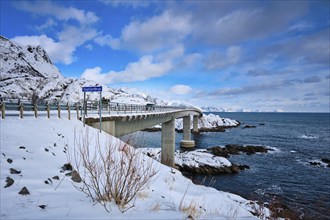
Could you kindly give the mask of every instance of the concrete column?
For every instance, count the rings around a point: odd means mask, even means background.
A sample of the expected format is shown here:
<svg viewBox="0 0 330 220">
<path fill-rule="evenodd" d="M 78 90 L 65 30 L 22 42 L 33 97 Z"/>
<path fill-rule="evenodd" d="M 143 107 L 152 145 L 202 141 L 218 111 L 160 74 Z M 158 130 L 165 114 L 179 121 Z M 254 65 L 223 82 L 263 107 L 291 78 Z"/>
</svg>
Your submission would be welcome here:
<svg viewBox="0 0 330 220">
<path fill-rule="evenodd" d="M 172 120 L 162 123 L 162 133 L 161 138 L 162 142 L 161 151 L 161 163 L 168 166 L 173 167 L 174 167 L 175 157 L 175 119 L 170 119 Z"/>
<path fill-rule="evenodd" d="M 180 146 L 184 148 L 193 148 L 195 146 L 195 142 L 192 140 L 191 139 L 191 120 L 190 115 L 183 117 L 183 139 L 180 143 Z"/>
<path fill-rule="evenodd" d="M 199 116 L 195 115 L 193 117 L 193 131 L 194 133 L 198 133 L 198 117 Z"/>
<path fill-rule="evenodd" d="M 191 140 L 191 120 L 190 116 L 185 116 L 183 119 L 183 140 Z"/>
</svg>

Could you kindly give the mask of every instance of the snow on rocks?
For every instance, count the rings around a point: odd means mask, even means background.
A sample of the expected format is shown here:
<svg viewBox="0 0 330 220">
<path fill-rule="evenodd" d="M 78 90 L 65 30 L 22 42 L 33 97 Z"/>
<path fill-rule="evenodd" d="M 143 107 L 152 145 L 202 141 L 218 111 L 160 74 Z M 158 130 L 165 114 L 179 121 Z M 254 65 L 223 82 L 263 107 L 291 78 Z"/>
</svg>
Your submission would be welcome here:
<svg viewBox="0 0 330 220">
<path fill-rule="evenodd" d="M 238 172 L 249 167 L 242 165 L 237 165 L 230 162 L 230 161 L 223 157 L 214 156 L 204 149 L 200 149 L 192 151 L 185 151 L 175 150 L 175 164 L 178 169 L 184 173 L 191 174 L 197 174 L 214 175 L 234 173 L 238 173 Z M 158 161 L 162 160 L 161 159 L 161 148 L 140 148 L 136 150 L 138 150 L 150 157 Z"/>
<path fill-rule="evenodd" d="M 226 128 L 231 128 L 236 127 L 240 125 L 239 121 L 227 118 L 222 118 L 218 115 L 210 114 L 203 114 L 203 115 L 198 121 L 198 126 L 199 132 L 224 132 Z M 175 128 L 177 132 L 183 132 L 183 121 L 182 119 L 178 119 L 176 120 L 175 121 Z M 152 132 L 161 130 L 161 125 L 157 125 L 150 128 L 144 130 L 147 131 Z M 191 117 L 191 130 L 193 126 L 193 120 Z"/>
<path fill-rule="evenodd" d="M 8 117 L 1 121 L 1 208 L 1 219 L 106 219 L 110 218 L 119 219 L 185 219 L 189 216 L 194 218 L 237 219 L 256 219 L 257 217 L 251 214 L 254 210 L 252 202 L 234 194 L 219 191 L 213 188 L 193 184 L 189 179 L 184 177 L 180 172 L 156 162 L 153 164 L 159 172 L 144 189 L 138 193 L 134 202 L 134 208 L 123 213 L 119 210 L 114 202 L 109 202 L 111 207 L 109 214 L 102 205 L 93 203 L 91 199 L 74 187 L 82 183 L 75 182 L 61 170 L 62 165 L 67 163 L 70 156 L 70 149 L 74 148 L 77 140 L 76 134 L 84 134 L 89 129 L 89 137 L 85 136 L 90 143 L 99 143 L 102 147 L 109 143 L 119 140 L 95 129 L 85 126 L 78 120 L 38 118 L 28 117 L 21 119 L 14 117 Z M 210 158 L 197 159 L 202 152 L 192 153 L 192 158 L 205 164 L 210 163 L 229 165 L 229 161 L 221 159 L 212 162 Z M 10 174 L 10 168 L 21 171 L 19 174 Z M 17 194 L 25 187 L 29 193 L 24 192 L 24 196 Z M 144 156 L 143 161 L 151 161 L 149 157 Z M 187 160 L 186 155 L 179 160 L 183 161 Z M 10 157 L 11 163 L 7 162 Z"/>
<path fill-rule="evenodd" d="M 210 114 L 203 114 L 203 118 L 202 116 L 198 121 L 198 127 L 200 132 L 222 131 L 224 131 L 225 128 L 236 127 L 240 125 L 240 124 L 241 123 L 236 120 L 234 120 L 226 118 L 222 118 L 218 115 Z M 176 129 L 180 131 L 182 131 L 183 127 L 183 121 L 181 118 L 180 120 L 176 120 Z M 191 119 L 191 127 L 191 129 L 193 125 L 192 124 L 193 123 Z"/>
</svg>

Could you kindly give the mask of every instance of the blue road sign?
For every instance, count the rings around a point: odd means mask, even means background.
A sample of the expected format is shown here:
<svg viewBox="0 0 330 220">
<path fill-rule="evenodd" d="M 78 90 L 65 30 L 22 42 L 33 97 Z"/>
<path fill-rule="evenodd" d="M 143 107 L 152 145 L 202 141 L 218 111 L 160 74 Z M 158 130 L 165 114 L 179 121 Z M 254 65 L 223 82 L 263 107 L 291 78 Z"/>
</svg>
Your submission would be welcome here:
<svg viewBox="0 0 330 220">
<path fill-rule="evenodd" d="M 102 90 L 102 86 L 95 86 L 93 87 L 82 87 L 82 91 L 85 92 L 101 92 Z"/>
</svg>

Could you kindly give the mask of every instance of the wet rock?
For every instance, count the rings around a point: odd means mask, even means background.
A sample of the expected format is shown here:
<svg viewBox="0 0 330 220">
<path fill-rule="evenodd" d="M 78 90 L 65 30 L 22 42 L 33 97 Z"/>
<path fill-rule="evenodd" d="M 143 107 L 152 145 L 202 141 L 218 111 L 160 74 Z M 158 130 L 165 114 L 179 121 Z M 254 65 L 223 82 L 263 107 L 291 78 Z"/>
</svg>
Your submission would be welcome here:
<svg viewBox="0 0 330 220">
<path fill-rule="evenodd" d="M 213 155 L 222 157 L 229 158 L 229 154 L 227 149 L 219 147 L 213 147 L 208 149 L 208 150 L 211 151 L 211 152 Z"/>
<path fill-rule="evenodd" d="M 246 126 L 242 127 L 243 129 L 250 128 L 256 128 L 256 126 L 252 125 L 244 125 Z"/>
<path fill-rule="evenodd" d="M 249 169 L 251 168 L 247 165 L 239 165 L 237 166 L 241 169 L 239 170 L 244 170 Z"/>
<path fill-rule="evenodd" d="M 232 166 L 216 167 L 211 166 L 207 165 L 201 165 L 198 167 L 191 167 L 184 164 L 182 166 L 178 165 L 176 165 L 180 171 L 186 175 L 217 175 L 230 174 L 234 174 L 238 173 L 242 170 L 247 169 L 250 167 L 246 165 L 240 165 L 232 164 Z"/>
<path fill-rule="evenodd" d="M 8 158 L 7 161 L 8 163 L 12 163 L 14 161 L 12 159 Z"/>
<path fill-rule="evenodd" d="M 20 190 L 19 194 L 24 195 L 29 195 L 30 193 L 26 187 L 24 187 Z"/>
<path fill-rule="evenodd" d="M 20 146 L 19 149 L 27 149 L 23 146 Z"/>
<path fill-rule="evenodd" d="M 52 179 L 57 180 L 59 180 L 59 176 L 53 176 Z"/>
<path fill-rule="evenodd" d="M 10 168 L 10 174 L 20 174 L 21 172 L 22 171 L 15 170 L 17 169 Z"/>
<path fill-rule="evenodd" d="M 208 148 L 208 152 L 209 150 L 213 155 L 218 156 L 224 157 L 228 158 L 231 155 L 237 155 L 241 153 L 246 153 L 247 155 L 251 155 L 257 153 L 267 153 L 267 152 L 272 149 L 269 149 L 264 146 L 257 146 L 249 145 L 245 146 L 241 145 L 229 144 L 231 145 L 226 145 L 225 147 L 221 147 L 217 146 L 216 147 Z"/>
<path fill-rule="evenodd" d="M 14 181 L 12 178 L 8 177 L 6 179 L 6 183 L 7 183 L 4 187 L 4 188 L 11 187 L 9 186 L 13 185 Z"/>
<path fill-rule="evenodd" d="M 233 174 L 234 173 L 239 173 L 240 171 L 240 169 L 238 165 L 234 164 L 230 167 L 230 168 Z"/>
<path fill-rule="evenodd" d="M 330 159 L 326 158 L 322 158 L 321 160 L 322 162 L 327 164 L 327 168 L 328 166 L 330 169 Z"/>
<path fill-rule="evenodd" d="M 323 165 L 319 162 L 314 161 L 311 161 L 308 163 L 312 166 L 323 167 Z"/>
</svg>

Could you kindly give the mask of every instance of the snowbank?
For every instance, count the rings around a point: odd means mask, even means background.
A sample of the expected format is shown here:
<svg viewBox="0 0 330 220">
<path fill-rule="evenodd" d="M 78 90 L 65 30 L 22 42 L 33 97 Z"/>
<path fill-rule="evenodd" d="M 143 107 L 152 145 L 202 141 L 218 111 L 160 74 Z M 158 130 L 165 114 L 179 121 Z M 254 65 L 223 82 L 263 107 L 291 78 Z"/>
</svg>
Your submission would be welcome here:
<svg viewBox="0 0 330 220">
<path fill-rule="evenodd" d="M 122 213 L 113 202 L 110 214 L 99 204 L 95 204 L 84 194 L 75 188 L 70 177 L 61 172 L 61 168 L 68 160 L 70 156 L 69 152 L 75 147 L 75 134 L 86 134 L 88 129 L 90 143 L 95 143 L 98 138 L 101 146 L 107 146 L 105 144 L 119 140 L 88 126 L 84 127 L 80 121 L 74 120 L 51 118 L 27 118 L 21 119 L 14 117 L 8 117 L 1 122 L 1 219 L 107 219 L 111 218 L 116 219 L 186 219 L 189 215 L 194 217 L 220 219 L 236 218 L 253 219 L 257 218 L 250 213 L 254 203 L 234 194 L 219 191 L 215 189 L 194 184 L 177 170 L 164 166 L 157 162 L 153 163 L 158 169 L 157 177 L 153 178 L 148 187 L 137 195 L 134 208 Z M 17 193 L 25 186 L 31 194 L 23 196 Z M 15 181 L 11 186 L 5 188 L 7 177 Z M 19 174 L 14 174 L 10 168 L 20 172 Z M 197 152 L 193 157 L 197 160 L 199 156 Z M 151 160 L 148 156 L 144 156 L 146 161 Z M 218 162 L 224 164 L 229 163 L 223 160 Z M 185 156 L 179 160 L 186 161 Z M 203 159 L 206 164 L 208 159 Z"/>
</svg>

